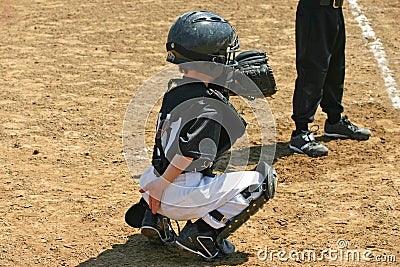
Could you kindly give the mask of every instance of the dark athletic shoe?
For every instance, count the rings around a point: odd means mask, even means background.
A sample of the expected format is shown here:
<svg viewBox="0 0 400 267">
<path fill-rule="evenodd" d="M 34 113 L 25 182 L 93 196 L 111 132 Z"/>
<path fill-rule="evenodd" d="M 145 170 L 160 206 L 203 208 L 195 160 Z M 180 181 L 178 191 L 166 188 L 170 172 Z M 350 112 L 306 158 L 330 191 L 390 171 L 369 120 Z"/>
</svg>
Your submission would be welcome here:
<svg viewBox="0 0 400 267">
<path fill-rule="evenodd" d="M 321 144 L 316 141 L 313 135 L 313 132 L 309 131 L 302 131 L 302 133 L 297 135 L 296 136 L 295 131 L 293 131 L 290 142 L 289 147 L 291 149 L 298 153 L 305 154 L 306 154 L 311 157 L 317 157 L 324 156 L 328 154 L 328 148 Z"/>
<path fill-rule="evenodd" d="M 347 116 L 343 116 L 339 122 L 335 124 L 331 124 L 327 121 L 326 121 L 324 129 L 324 135 L 328 137 L 339 138 L 347 138 L 357 140 L 366 140 L 370 138 L 371 133 L 369 129 L 359 127 L 350 122 L 350 121 Z"/>
<path fill-rule="evenodd" d="M 175 243 L 182 248 L 196 254 L 201 256 L 207 259 L 211 259 L 223 254 L 224 255 L 229 255 L 235 252 L 235 248 L 229 241 L 225 239 L 221 240 L 220 244 L 217 244 L 216 239 L 218 234 L 218 230 L 214 229 L 210 226 L 209 230 L 200 230 L 197 224 L 190 221 L 188 221 L 185 226 L 180 233 L 180 234 Z"/>
<path fill-rule="evenodd" d="M 170 225 L 170 219 L 160 214 L 153 214 L 150 209 L 146 209 L 142 223 L 141 232 L 144 236 L 147 236 L 152 242 L 161 241 L 164 243 L 174 243 L 176 238 L 176 234 L 175 233 Z"/>
</svg>

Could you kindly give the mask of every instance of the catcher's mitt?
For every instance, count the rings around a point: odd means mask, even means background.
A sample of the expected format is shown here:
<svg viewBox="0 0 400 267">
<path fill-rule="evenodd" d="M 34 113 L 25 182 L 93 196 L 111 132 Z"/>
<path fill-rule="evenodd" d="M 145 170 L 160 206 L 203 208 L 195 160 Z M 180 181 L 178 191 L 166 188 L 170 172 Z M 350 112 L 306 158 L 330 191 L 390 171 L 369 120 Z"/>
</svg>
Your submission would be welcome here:
<svg viewBox="0 0 400 267">
<path fill-rule="evenodd" d="M 263 96 L 271 96 L 277 92 L 277 89 L 273 71 L 268 62 L 269 59 L 265 51 L 255 50 L 248 50 L 250 51 L 245 51 L 239 54 L 235 59 L 238 63 L 237 69 L 242 73 L 246 75 L 250 80 L 256 84 L 258 88 L 261 92 Z M 252 92 L 251 88 L 253 87 L 248 79 L 238 79 L 239 91 L 241 95 L 245 95 L 256 96 L 261 94 L 258 92 Z"/>
</svg>

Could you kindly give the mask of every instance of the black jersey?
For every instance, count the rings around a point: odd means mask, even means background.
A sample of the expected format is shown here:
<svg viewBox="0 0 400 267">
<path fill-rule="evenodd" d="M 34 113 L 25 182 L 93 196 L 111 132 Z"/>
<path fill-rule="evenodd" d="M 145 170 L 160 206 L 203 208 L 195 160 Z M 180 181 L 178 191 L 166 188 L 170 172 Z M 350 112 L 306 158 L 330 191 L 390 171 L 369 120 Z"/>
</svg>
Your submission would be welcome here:
<svg viewBox="0 0 400 267">
<path fill-rule="evenodd" d="M 165 94 L 163 98 L 162 106 L 159 113 L 157 124 L 155 141 L 152 164 L 160 175 L 163 173 L 174 156 L 178 154 L 184 156 L 195 159 L 185 171 L 197 171 L 209 173 L 213 166 L 220 157 L 229 150 L 235 141 L 244 134 L 246 125 L 244 120 L 224 96 L 218 91 L 218 87 L 214 85 L 207 86 L 202 82 L 195 79 L 185 77 L 182 79 L 172 81 L 177 85 L 171 87 Z"/>
</svg>

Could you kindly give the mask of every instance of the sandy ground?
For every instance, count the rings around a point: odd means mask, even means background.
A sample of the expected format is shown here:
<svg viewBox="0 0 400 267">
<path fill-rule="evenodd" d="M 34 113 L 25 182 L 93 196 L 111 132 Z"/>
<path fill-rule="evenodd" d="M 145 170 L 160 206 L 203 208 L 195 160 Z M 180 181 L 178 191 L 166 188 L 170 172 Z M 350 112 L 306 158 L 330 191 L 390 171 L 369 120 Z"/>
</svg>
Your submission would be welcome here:
<svg viewBox="0 0 400 267">
<path fill-rule="evenodd" d="M 366 142 L 347 140 L 327 140 L 318 135 L 318 139 L 330 149 L 329 156 L 317 159 L 292 153 L 287 147 L 294 125 L 290 118 L 292 96 L 296 74 L 295 67 L 294 19 L 297 1 L 221 1 L 205 4 L 200 1 L 166 1 L 146 0 L 130 1 L 90 0 L 86 1 L 36 0 L 0 0 L 0 134 L 1 142 L 0 165 L 0 266 L 301 266 L 394 266 L 400 262 L 399 196 L 400 191 L 400 126 L 399 111 L 393 108 L 376 62 L 348 6 L 344 8 L 347 30 L 347 71 L 344 100 L 345 112 L 356 123 L 371 129 L 372 137 Z M 276 153 L 274 163 L 280 182 L 276 197 L 230 238 L 238 250 L 232 257 L 208 262 L 172 247 L 150 246 L 140 232 L 124 224 L 124 213 L 140 196 L 136 179 L 132 179 L 122 153 L 122 129 L 125 112 L 132 97 L 142 83 L 170 65 L 165 60 L 165 41 L 169 27 L 180 14 L 193 10 L 208 10 L 226 17 L 237 29 L 243 49 L 263 49 L 268 51 L 280 91 L 268 100 L 276 125 Z M 384 46 L 393 76 L 400 83 L 400 44 L 396 20 L 400 10 L 400 1 L 363 0 L 359 3 Z M 337 250 L 336 258 L 323 260 L 293 259 L 283 261 L 270 250 L 295 251 L 315 250 L 317 254 L 323 250 Z M 349 251 L 371 251 L 377 260 L 393 262 L 340 260 L 339 253 Z M 315 123 L 323 127 L 325 116 L 319 109 Z M 144 160 L 138 163 L 138 171 L 150 163 Z M 144 104 L 137 107 L 140 112 L 149 112 Z M 251 149 L 258 152 L 260 144 L 254 143 Z"/>
</svg>

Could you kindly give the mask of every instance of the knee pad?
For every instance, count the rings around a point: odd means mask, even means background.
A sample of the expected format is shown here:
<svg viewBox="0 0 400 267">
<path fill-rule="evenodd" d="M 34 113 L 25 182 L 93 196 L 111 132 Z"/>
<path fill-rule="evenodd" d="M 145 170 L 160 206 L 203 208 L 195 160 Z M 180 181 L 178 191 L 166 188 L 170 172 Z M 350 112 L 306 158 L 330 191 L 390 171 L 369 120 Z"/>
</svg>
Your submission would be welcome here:
<svg viewBox="0 0 400 267">
<path fill-rule="evenodd" d="M 260 189 L 264 192 L 264 195 L 267 200 L 274 198 L 276 189 L 277 187 L 277 174 L 274 168 L 268 165 L 266 162 L 262 161 L 256 166 L 255 171 L 256 171 L 262 174 L 265 178 L 263 184 L 262 184 Z"/>
</svg>

